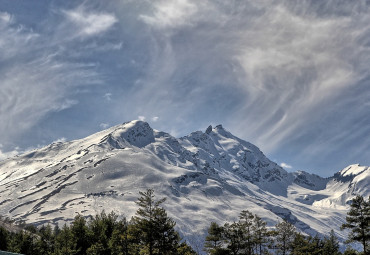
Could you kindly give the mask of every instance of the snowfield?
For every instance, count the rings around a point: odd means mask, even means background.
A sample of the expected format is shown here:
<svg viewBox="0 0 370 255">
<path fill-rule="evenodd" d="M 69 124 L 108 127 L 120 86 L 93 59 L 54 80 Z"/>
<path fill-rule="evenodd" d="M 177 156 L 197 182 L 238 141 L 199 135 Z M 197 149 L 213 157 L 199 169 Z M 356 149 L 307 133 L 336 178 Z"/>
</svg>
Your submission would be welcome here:
<svg viewBox="0 0 370 255">
<path fill-rule="evenodd" d="M 94 215 L 104 210 L 108 212 L 113 211 L 130 219 L 137 209 L 135 202 L 140 192 L 153 187 L 158 198 L 166 197 L 165 207 L 169 215 L 176 221 L 179 232 L 193 244 L 203 239 L 212 220 L 222 224 L 227 221 L 235 221 L 242 210 L 248 210 L 259 215 L 271 226 L 284 219 L 292 223 L 302 232 L 313 235 L 317 233 L 325 235 L 333 229 L 341 240 L 347 238 L 347 233 L 339 229 L 345 218 L 352 198 L 358 194 L 368 197 L 370 193 L 370 167 L 350 165 L 330 178 L 325 178 L 302 171 L 289 173 L 266 157 L 257 147 L 234 136 L 220 125 L 208 128 L 205 132 L 198 131 L 178 139 L 164 132 L 153 130 L 145 121 L 132 121 L 108 129 L 79 140 L 61 143 L 55 143 L 40 149 L 0 162 L 0 215 L 38 224 L 51 223 L 62 224 L 71 220 L 78 213 L 85 216 Z"/>
</svg>

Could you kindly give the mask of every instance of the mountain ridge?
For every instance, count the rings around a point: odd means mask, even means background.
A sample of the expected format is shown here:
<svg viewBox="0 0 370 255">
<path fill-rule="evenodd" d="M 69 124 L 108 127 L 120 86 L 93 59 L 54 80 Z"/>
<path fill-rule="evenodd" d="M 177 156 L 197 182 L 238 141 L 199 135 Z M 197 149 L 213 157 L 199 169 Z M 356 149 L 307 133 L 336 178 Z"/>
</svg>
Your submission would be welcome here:
<svg viewBox="0 0 370 255">
<path fill-rule="evenodd" d="M 220 223 L 235 220 L 241 210 L 247 209 L 259 215 L 271 225 L 284 219 L 294 224 L 299 230 L 308 234 L 325 234 L 334 229 L 342 241 L 347 233 L 339 231 L 339 226 L 344 222 L 349 203 L 356 194 L 369 196 L 370 168 L 357 165 L 348 166 L 332 177 L 325 178 L 302 171 L 290 173 L 266 157 L 258 147 L 233 135 L 220 125 L 208 127 L 205 132 L 197 131 L 180 138 L 176 138 L 165 132 L 154 130 L 144 121 L 131 121 L 104 130 L 82 139 L 61 143 L 55 143 L 10 159 L 0 161 L 0 214 L 20 220 L 41 224 L 48 222 L 59 224 L 70 221 L 77 213 L 87 216 L 96 214 L 102 210 L 108 208 L 128 217 L 134 214 L 136 207 L 135 202 L 139 191 L 148 188 L 153 188 L 159 196 L 168 197 L 166 208 L 170 216 L 174 218 L 182 235 L 189 238 L 204 235 L 209 223 L 215 221 Z"/>
</svg>

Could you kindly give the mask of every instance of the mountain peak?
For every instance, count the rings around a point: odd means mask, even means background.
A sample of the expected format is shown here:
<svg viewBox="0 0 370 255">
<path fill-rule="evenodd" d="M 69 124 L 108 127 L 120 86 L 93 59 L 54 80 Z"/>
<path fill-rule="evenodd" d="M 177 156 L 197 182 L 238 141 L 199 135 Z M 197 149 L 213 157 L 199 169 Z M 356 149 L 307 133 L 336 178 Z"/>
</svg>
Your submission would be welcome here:
<svg viewBox="0 0 370 255">
<path fill-rule="evenodd" d="M 116 126 L 112 132 L 108 136 L 108 142 L 115 147 L 123 147 L 120 144 L 127 142 L 131 145 L 141 148 L 155 141 L 154 136 L 154 130 L 150 127 L 148 123 L 140 120 L 134 120 L 132 121 L 123 123 L 123 124 Z"/>
<path fill-rule="evenodd" d="M 206 134 L 210 134 L 211 133 L 213 128 L 212 129 L 212 125 L 209 125 L 205 132 Z"/>
<path fill-rule="evenodd" d="M 148 123 L 144 121 L 140 120 L 134 120 L 126 122 L 125 122 L 120 125 L 118 125 L 126 128 L 137 127 L 144 126 L 148 126 L 150 127 Z"/>
<path fill-rule="evenodd" d="M 225 130 L 221 124 L 218 125 L 214 127 L 211 125 L 209 125 L 205 132 L 207 134 L 209 134 L 213 131 L 217 133 L 217 132 L 221 131 L 225 131 Z"/>
<path fill-rule="evenodd" d="M 227 130 L 220 124 L 218 125 L 213 128 L 213 132 L 214 132 L 226 138 L 237 138 L 234 135 Z"/>
</svg>

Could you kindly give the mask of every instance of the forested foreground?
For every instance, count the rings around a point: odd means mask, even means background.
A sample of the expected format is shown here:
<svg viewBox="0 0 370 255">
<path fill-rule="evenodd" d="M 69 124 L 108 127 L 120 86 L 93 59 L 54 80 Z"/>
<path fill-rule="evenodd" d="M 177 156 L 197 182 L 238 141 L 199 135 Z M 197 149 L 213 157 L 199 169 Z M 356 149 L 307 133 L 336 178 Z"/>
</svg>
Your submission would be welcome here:
<svg viewBox="0 0 370 255">
<path fill-rule="evenodd" d="M 185 255 L 198 254 L 186 242 L 181 240 L 174 228 L 176 224 L 167 214 L 161 205 L 166 199 L 155 200 L 154 191 L 150 189 L 145 192 L 140 192 L 141 197 L 137 201 L 139 208 L 134 216 L 128 221 L 124 218 L 119 218 L 114 212 L 107 214 L 105 212 L 88 219 L 78 214 L 71 223 L 60 228 L 47 225 L 37 228 L 32 225 L 27 225 L 23 230 L 13 233 L 0 226 L 0 250 L 36 255 L 52 254 L 59 255 L 88 255 L 149 254 L 172 254 Z M 303 235 L 297 232 L 294 226 L 285 221 L 279 223 L 273 228 L 267 228 L 266 223 L 257 215 L 253 214 L 246 210 L 241 212 L 237 222 L 227 223 L 221 226 L 214 222 L 210 224 L 203 252 L 214 255 L 229 254 L 233 255 L 242 254 L 250 255 L 261 254 L 290 254 L 299 255 L 314 254 L 318 255 L 359 254 L 370 254 L 368 248 L 370 237 L 370 197 L 368 201 L 359 196 L 354 199 L 350 210 L 347 215 L 347 222 L 341 228 L 348 228 L 352 231 L 348 238 L 348 242 L 359 242 L 365 251 L 359 252 L 349 248 L 342 254 L 339 250 L 339 242 L 333 231 L 323 238 L 317 236 L 313 237 Z"/>
</svg>

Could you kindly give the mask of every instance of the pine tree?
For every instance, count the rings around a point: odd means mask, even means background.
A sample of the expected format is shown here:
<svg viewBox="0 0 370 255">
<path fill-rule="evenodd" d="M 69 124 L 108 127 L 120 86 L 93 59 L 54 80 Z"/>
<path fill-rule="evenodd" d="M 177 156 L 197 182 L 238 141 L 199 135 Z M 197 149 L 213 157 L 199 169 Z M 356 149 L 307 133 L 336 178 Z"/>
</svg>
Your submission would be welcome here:
<svg viewBox="0 0 370 255">
<path fill-rule="evenodd" d="M 231 224 L 227 223 L 224 224 L 224 232 L 225 240 L 227 244 L 227 248 L 230 252 L 233 255 L 237 255 L 241 251 L 243 247 L 242 244 L 244 239 L 243 234 L 243 229 L 240 223 L 241 222 L 235 222 Z"/>
<path fill-rule="evenodd" d="M 143 249 L 144 241 L 141 229 L 139 228 L 133 219 L 129 222 L 127 230 L 128 250 L 129 251 L 128 254 L 139 254 L 141 249 L 142 251 Z"/>
<path fill-rule="evenodd" d="M 347 246 L 345 251 L 344 251 L 343 255 L 360 255 L 359 252 L 358 252 L 351 247 L 349 246 Z"/>
<path fill-rule="evenodd" d="M 139 209 L 137 210 L 136 215 L 132 218 L 133 230 L 138 232 L 140 236 L 141 248 L 141 253 L 146 253 L 150 255 L 157 254 L 171 254 L 175 252 L 178 245 L 179 237 L 177 233 L 174 229 L 176 223 L 172 219 L 168 217 L 166 211 L 160 206 L 166 199 L 155 200 L 154 190 L 149 189 L 145 192 L 138 192 L 141 196 L 136 203 L 139 205 Z"/>
<path fill-rule="evenodd" d="M 252 229 L 253 233 L 253 239 L 252 241 L 256 248 L 256 254 L 261 255 L 265 253 L 266 247 L 269 242 L 269 232 L 267 229 L 266 225 L 267 223 L 261 219 L 258 215 L 255 215 L 254 217 Z"/>
<path fill-rule="evenodd" d="M 350 207 L 350 211 L 347 214 L 346 223 L 342 225 L 341 229 L 351 229 L 348 239 L 349 242 L 360 242 L 363 247 L 364 254 L 370 253 L 370 251 L 368 247 L 370 239 L 370 196 L 367 202 L 362 196 L 358 196 L 353 199 Z"/>
<path fill-rule="evenodd" d="M 9 235 L 8 231 L 4 228 L 0 226 L 0 250 L 6 251 L 8 249 L 9 245 Z"/>
<path fill-rule="evenodd" d="M 292 254 L 295 255 L 303 255 L 310 254 L 310 244 L 306 237 L 300 233 L 295 233 L 293 242 L 292 243 Z"/>
<path fill-rule="evenodd" d="M 252 255 L 253 251 L 253 241 L 252 243 L 253 237 L 252 228 L 254 221 L 254 215 L 250 212 L 247 210 L 243 210 L 240 214 L 239 219 L 240 219 L 239 223 L 242 229 L 243 240 L 241 244 L 245 254 L 248 255 Z"/>
<path fill-rule="evenodd" d="M 111 237 L 109 241 L 109 245 L 111 252 L 112 255 L 128 254 L 129 252 L 129 246 L 128 227 L 128 223 L 125 218 L 124 219 L 119 221 L 114 229 Z"/>
<path fill-rule="evenodd" d="M 118 216 L 113 212 L 106 214 L 104 210 L 101 213 L 92 218 L 88 225 L 89 233 L 90 238 L 88 239 L 92 242 L 94 247 L 89 247 L 91 248 L 89 252 L 92 254 L 110 254 L 111 252 L 109 244 L 109 240 L 111 239 L 114 229 L 116 228 Z"/>
<path fill-rule="evenodd" d="M 159 208 L 155 214 L 155 219 L 154 223 L 158 238 L 157 243 L 158 254 L 175 254 L 180 240 L 178 233 L 176 232 L 174 228 L 176 224 L 176 222 L 172 219 L 168 217 L 166 212 L 164 208 Z"/>
<path fill-rule="evenodd" d="M 87 225 L 86 220 L 82 215 L 78 214 L 79 215 L 75 216 L 74 220 L 71 225 L 70 228 L 73 238 L 74 244 L 74 248 L 76 251 L 76 255 L 85 255 L 88 248 L 90 247 L 89 234 Z"/>
<path fill-rule="evenodd" d="M 191 246 L 190 246 L 185 242 L 181 242 L 183 243 L 180 243 L 177 249 L 177 253 L 175 254 L 180 255 L 197 255 L 197 253 L 193 250 Z"/>
<path fill-rule="evenodd" d="M 295 227 L 291 224 L 286 221 L 281 222 L 275 225 L 276 230 L 274 233 L 276 241 L 275 246 L 278 252 L 278 254 L 280 254 L 285 255 L 290 253 L 288 252 L 292 249 L 292 245 L 295 235 Z"/>
<path fill-rule="evenodd" d="M 218 250 L 222 248 L 223 228 L 220 226 L 215 222 L 211 222 L 211 224 L 208 230 L 208 234 L 205 240 L 205 246 L 204 244 L 205 250 L 208 254 L 216 254 Z"/>
<path fill-rule="evenodd" d="M 107 251 L 106 246 L 105 248 L 101 242 L 100 242 L 92 244 L 88 249 L 87 248 L 86 255 L 106 255 L 111 253 Z"/>
<path fill-rule="evenodd" d="M 50 254 L 53 252 L 55 243 L 52 229 L 50 225 L 46 225 L 48 226 L 43 226 L 38 230 L 38 234 L 39 238 L 37 239 L 36 246 L 39 254 L 45 255 Z"/>
<path fill-rule="evenodd" d="M 77 253 L 74 249 L 74 238 L 71 231 L 70 227 L 69 227 L 65 224 L 62 229 L 57 232 L 58 233 L 56 237 L 55 250 L 54 254 L 57 255 L 73 255 Z"/>
<path fill-rule="evenodd" d="M 338 239 L 333 230 L 332 229 L 328 238 L 327 236 L 324 240 L 323 250 L 323 254 L 328 255 L 340 255 L 339 247 L 339 243 Z"/>
<path fill-rule="evenodd" d="M 22 230 L 13 235 L 13 241 L 11 247 L 11 251 L 27 255 L 32 255 L 37 254 L 36 250 L 35 241 L 36 236 L 34 234 L 27 231 Z"/>
<path fill-rule="evenodd" d="M 323 242 L 318 235 L 313 236 L 315 237 L 309 237 L 309 251 L 310 255 L 319 255 L 323 254 L 323 248 L 324 244 Z"/>
</svg>

